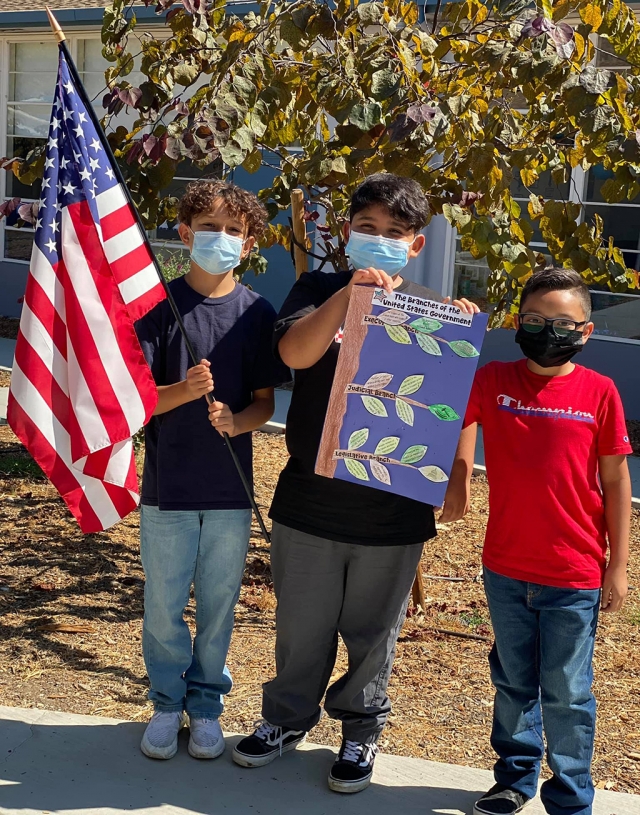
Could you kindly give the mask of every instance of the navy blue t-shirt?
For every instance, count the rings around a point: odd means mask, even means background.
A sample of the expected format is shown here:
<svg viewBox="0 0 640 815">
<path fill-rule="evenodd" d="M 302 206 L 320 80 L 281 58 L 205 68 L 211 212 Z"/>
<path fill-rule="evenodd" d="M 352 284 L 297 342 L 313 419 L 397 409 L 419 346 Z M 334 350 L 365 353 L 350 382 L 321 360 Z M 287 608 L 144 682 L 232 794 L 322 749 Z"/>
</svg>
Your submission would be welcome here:
<svg viewBox="0 0 640 815">
<path fill-rule="evenodd" d="M 264 298 L 238 283 L 230 294 L 217 298 L 207 298 L 194 291 L 182 277 L 168 284 L 198 359 L 210 360 L 216 400 L 228 405 L 234 414 L 251 405 L 253 391 L 275 386 L 291 379 L 289 370 L 276 360 L 272 352 L 272 337 L 276 311 Z M 207 404 L 204 397 L 152 418 L 145 428 L 146 452 L 141 500 L 144 505 L 158 506 L 162 510 L 220 510 L 250 508 L 249 502 L 224 440 L 209 422 Z M 157 385 L 170 385 L 184 380 L 188 369 L 193 365 L 169 304 L 165 299 L 135 325 L 144 353 Z M 252 484 L 252 433 L 246 433 L 230 439 L 248 478 Z"/>
</svg>

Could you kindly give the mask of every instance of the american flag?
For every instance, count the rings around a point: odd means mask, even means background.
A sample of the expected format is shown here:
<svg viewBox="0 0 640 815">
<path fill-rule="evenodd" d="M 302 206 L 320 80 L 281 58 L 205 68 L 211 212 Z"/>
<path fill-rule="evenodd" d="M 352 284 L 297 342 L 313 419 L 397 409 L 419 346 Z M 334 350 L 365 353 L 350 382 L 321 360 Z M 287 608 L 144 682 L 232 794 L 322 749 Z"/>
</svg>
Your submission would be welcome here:
<svg viewBox="0 0 640 815">
<path fill-rule="evenodd" d="M 105 530 L 136 508 L 139 500 L 132 436 L 150 417 L 157 403 L 157 391 L 132 325 L 165 296 L 149 248 L 123 188 L 117 180 L 102 139 L 74 81 L 62 46 L 61 50 L 34 243 L 15 356 L 8 407 L 9 424 L 65 500 L 84 533 Z"/>
</svg>

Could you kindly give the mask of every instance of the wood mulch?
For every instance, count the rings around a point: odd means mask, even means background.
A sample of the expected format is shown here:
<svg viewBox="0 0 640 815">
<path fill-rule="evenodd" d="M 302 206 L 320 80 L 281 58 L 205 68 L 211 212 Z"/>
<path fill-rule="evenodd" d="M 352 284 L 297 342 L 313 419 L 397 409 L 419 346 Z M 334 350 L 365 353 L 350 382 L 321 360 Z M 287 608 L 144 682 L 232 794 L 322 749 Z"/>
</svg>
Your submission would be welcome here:
<svg viewBox="0 0 640 815">
<path fill-rule="evenodd" d="M 60 500 L 7 427 L 0 427 L 0 704 L 42 708 L 144 721 L 151 713 L 141 652 L 143 577 L 138 554 L 138 515 L 132 514 L 109 532 L 83 537 Z M 426 589 L 426 615 L 411 609 L 400 639 L 389 692 L 395 707 L 381 745 L 386 752 L 490 769 L 493 761 L 489 740 L 493 694 L 486 665 L 492 631 L 479 577 L 481 550 L 487 515 L 487 485 L 484 477 L 474 477 L 472 511 L 465 520 L 440 531 L 438 538 L 427 545 L 422 565 Z M 595 656 L 598 733 L 593 773 L 599 787 L 640 794 L 640 513 L 635 511 L 633 521 L 630 599 L 619 615 L 602 615 Z M 260 715 L 261 683 L 274 674 L 274 598 L 269 569 L 269 552 L 255 525 L 228 662 L 235 681 L 222 722 L 228 731 L 248 732 Z M 265 512 L 286 456 L 282 437 L 256 433 L 256 495 Z M 311 735 L 315 742 L 339 745 L 339 727 L 326 717 Z M 341 647 L 334 677 L 346 669 L 345 653 Z M 437 628 L 479 638 L 474 640 L 436 632 Z M 185 615 L 193 626 L 192 604 Z"/>
</svg>

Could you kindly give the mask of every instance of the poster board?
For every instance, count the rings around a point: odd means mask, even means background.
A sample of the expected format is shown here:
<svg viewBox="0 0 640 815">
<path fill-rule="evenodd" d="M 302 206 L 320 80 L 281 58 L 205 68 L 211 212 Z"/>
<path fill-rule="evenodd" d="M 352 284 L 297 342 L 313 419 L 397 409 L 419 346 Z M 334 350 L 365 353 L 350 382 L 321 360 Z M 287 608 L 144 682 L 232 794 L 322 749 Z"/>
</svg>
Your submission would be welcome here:
<svg viewBox="0 0 640 815">
<path fill-rule="evenodd" d="M 488 320 L 487 314 L 466 315 L 454 306 L 367 286 L 354 286 L 344 327 L 344 333 L 315 470 L 317 474 L 367 486 L 437 506 L 442 505 Z"/>
</svg>

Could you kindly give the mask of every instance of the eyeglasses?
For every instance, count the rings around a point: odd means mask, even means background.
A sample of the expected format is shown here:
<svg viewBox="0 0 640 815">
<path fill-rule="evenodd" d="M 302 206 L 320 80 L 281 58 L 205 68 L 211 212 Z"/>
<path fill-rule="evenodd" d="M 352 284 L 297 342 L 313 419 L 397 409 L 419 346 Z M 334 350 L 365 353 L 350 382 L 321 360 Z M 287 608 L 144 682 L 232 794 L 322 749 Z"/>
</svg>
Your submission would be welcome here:
<svg viewBox="0 0 640 815">
<path fill-rule="evenodd" d="M 556 337 L 563 338 L 585 326 L 587 321 L 577 322 L 564 318 L 546 319 L 539 315 L 531 313 L 519 314 L 520 319 L 520 323 L 525 331 L 533 334 L 540 333 L 547 325 L 551 326 L 552 330 Z"/>
</svg>

